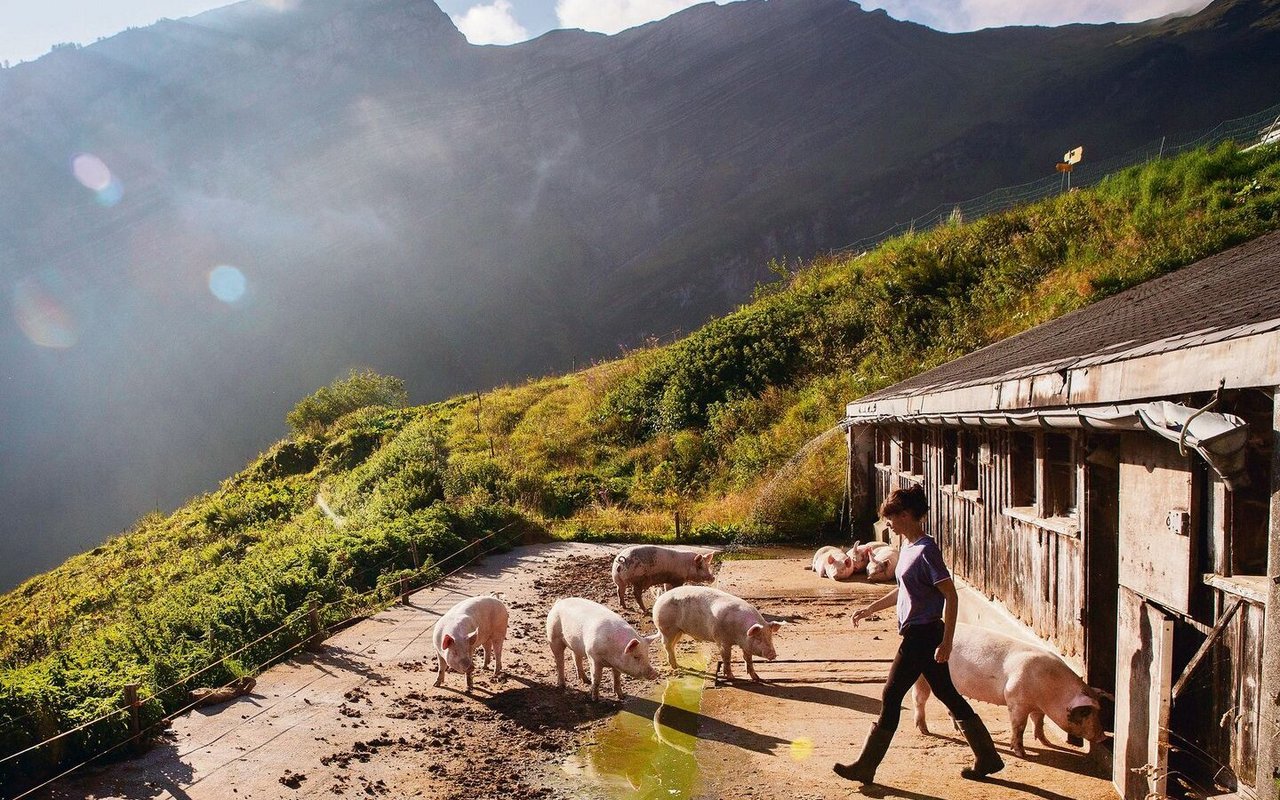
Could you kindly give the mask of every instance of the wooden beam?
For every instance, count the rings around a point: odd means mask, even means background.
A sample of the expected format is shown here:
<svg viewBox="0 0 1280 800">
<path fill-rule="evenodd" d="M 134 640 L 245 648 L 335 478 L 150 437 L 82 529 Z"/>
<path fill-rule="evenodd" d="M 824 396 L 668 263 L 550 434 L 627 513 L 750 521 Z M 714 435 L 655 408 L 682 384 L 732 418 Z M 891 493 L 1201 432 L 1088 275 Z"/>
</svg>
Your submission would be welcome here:
<svg viewBox="0 0 1280 800">
<path fill-rule="evenodd" d="M 1243 601 L 1241 597 L 1234 597 L 1226 610 L 1214 625 L 1205 641 L 1194 655 L 1173 687 L 1171 694 L 1172 700 L 1176 700 L 1198 665 L 1208 653 L 1215 641 L 1225 628 L 1241 605 Z"/>
</svg>

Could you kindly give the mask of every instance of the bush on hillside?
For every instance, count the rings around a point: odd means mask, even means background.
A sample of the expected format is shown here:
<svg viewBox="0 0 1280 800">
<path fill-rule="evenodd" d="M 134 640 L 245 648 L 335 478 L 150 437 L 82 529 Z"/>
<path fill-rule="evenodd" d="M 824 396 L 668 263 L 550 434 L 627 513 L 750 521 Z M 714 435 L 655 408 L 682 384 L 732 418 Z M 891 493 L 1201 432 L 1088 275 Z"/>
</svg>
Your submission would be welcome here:
<svg viewBox="0 0 1280 800">
<path fill-rule="evenodd" d="M 296 434 L 319 433 L 343 416 L 359 409 L 371 407 L 402 408 L 408 404 L 408 396 L 403 379 L 390 376 L 385 376 L 370 370 L 357 370 L 353 369 L 346 378 L 337 380 L 300 401 L 286 416 L 286 422 Z"/>
</svg>

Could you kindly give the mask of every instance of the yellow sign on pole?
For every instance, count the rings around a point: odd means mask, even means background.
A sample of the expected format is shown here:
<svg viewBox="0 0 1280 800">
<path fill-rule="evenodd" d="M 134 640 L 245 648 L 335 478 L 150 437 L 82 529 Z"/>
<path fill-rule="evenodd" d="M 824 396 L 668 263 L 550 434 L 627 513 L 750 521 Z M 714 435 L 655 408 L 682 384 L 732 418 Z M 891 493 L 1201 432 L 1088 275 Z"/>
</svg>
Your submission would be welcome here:
<svg viewBox="0 0 1280 800">
<path fill-rule="evenodd" d="M 1078 163 L 1082 160 L 1083 152 L 1083 147 L 1079 146 L 1068 152 L 1063 156 L 1063 161 L 1068 164 L 1074 164 Z"/>
</svg>

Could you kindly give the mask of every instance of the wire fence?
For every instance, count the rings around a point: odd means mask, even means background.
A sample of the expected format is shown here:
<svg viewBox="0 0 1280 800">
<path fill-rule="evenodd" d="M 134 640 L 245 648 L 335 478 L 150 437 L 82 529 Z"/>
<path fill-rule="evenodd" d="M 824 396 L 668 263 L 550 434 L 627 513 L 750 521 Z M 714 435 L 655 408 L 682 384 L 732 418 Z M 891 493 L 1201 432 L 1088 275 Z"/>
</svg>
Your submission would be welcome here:
<svg viewBox="0 0 1280 800">
<path fill-rule="evenodd" d="M 295 609 L 275 628 L 204 666 L 143 697 L 125 701 L 121 706 L 74 727 L 47 737 L 36 743 L 0 757 L 0 767 L 126 714 L 135 715 L 149 703 L 160 703 L 163 712 L 162 696 L 177 689 L 187 686 L 195 679 L 275 636 L 283 639 L 260 661 L 259 669 L 287 658 L 299 649 L 317 642 L 329 633 L 369 616 L 384 607 L 391 601 L 386 586 L 377 586 L 365 592 L 316 605 Z M 416 585 L 408 578 L 395 587 L 400 597 L 435 585 L 455 575 L 485 555 L 510 546 L 513 542 L 511 537 L 497 538 L 518 523 L 512 522 L 419 569 L 431 576 Z M 0 788 L 0 797 L 21 800 L 80 769 L 119 751 L 124 747 L 144 741 L 156 728 L 193 709 L 202 701 L 197 699 L 182 705 L 136 731 L 124 736 L 73 766 L 16 794 L 8 794 L 10 787 Z M 324 613 L 340 607 L 347 609 L 340 621 L 314 629 L 314 620 L 321 619 Z M 38 715 L 38 711 L 7 721 L 7 728 Z M 289 629 L 305 620 L 309 623 L 305 633 L 289 633 Z M 461 562 L 448 572 L 438 573 L 442 566 L 465 555 Z M 380 569 L 405 556 L 402 552 L 374 567 Z M 239 679 L 234 678 L 217 688 L 227 688 Z M 125 695 L 126 686 L 120 686 L 116 694 Z M 488 547 L 476 551 L 478 545 L 490 543 Z"/>
<path fill-rule="evenodd" d="M 1280 142 L 1280 103 L 1253 114 L 1223 122 L 1200 132 L 1177 138 L 1162 137 L 1121 155 L 1095 162 L 1085 161 L 1075 165 L 1072 172 L 1056 174 L 1023 184 L 1000 188 L 964 201 L 942 203 L 925 213 L 832 251 L 836 253 L 861 252 L 869 250 L 892 238 L 954 222 L 970 221 L 1020 205 L 1034 202 L 1065 192 L 1069 188 L 1082 188 L 1096 184 L 1109 175 L 1132 166 L 1229 141 L 1252 144 Z"/>
</svg>

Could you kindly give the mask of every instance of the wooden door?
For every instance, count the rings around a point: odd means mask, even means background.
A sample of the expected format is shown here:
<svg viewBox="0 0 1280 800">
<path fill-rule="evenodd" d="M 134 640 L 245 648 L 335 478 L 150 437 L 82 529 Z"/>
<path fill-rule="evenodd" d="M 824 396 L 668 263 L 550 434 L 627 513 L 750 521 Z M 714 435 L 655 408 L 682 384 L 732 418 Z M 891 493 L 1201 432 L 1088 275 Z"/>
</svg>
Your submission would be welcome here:
<svg viewBox="0 0 1280 800">
<path fill-rule="evenodd" d="M 1119 591 L 1116 676 L 1115 747 L 1113 766 L 1113 783 L 1125 800 L 1143 800 L 1150 796 L 1165 796 L 1167 783 L 1169 742 L 1168 728 L 1172 683 L 1173 619 L 1139 594 L 1122 587 Z"/>
</svg>

